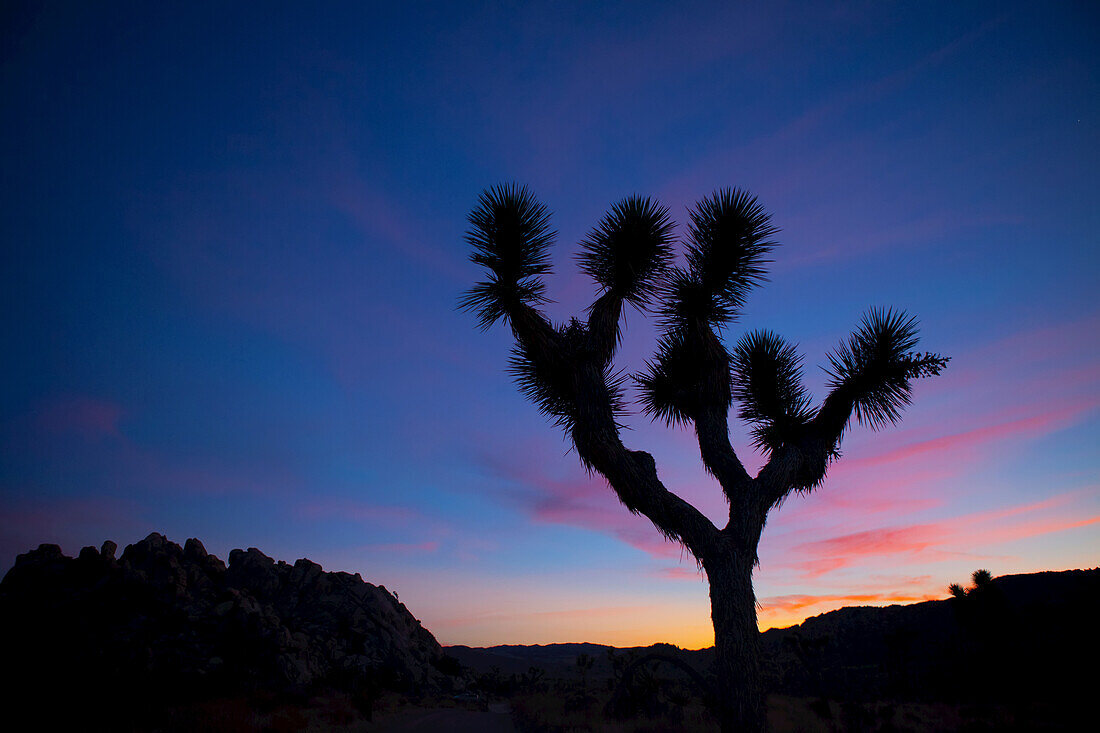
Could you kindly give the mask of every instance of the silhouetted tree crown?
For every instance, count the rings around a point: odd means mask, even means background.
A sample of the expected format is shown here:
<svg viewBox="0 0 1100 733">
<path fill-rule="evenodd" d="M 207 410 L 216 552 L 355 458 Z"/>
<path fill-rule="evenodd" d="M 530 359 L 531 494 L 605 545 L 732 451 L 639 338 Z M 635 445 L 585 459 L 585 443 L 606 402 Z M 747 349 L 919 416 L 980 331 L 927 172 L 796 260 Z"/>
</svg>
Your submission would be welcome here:
<svg viewBox="0 0 1100 733">
<path fill-rule="evenodd" d="M 578 267 L 596 283 L 600 293 L 582 318 L 554 327 L 538 309 L 546 301 L 543 277 L 551 273 L 549 251 L 554 238 L 547 210 L 526 187 L 509 184 L 485 190 L 469 216 L 471 259 L 487 272 L 461 299 L 461 307 L 474 313 L 482 329 L 506 321 L 516 338 L 508 368 L 522 393 L 567 432 L 585 468 L 603 475 L 622 503 L 632 512 L 645 515 L 665 537 L 683 543 L 701 563 L 710 581 L 719 694 L 713 697 L 723 731 L 762 729 L 765 723 L 756 644 L 756 609 L 750 578 L 767 512 L 794 491 L 808 491 L 820 484 L 852 419 L 875 430 L 897 421 L 912 397 L 912 380 L 940 374 L 949 358 L 919 351 L 917 320 L 893 308 L 871 308 L 854 332 L 827 355 L 828 395 L 816 407 L 802 380 L 802 357 L 795 346 L 769 330 L 748 331 L 730 349 L 722 338 L 726 328 L 736 320 L 751 289 L 764 281 L 777 230 L 757 198 L 738 188 L 720 190 L 691 207 L 682 266 L 674 266 L 675 226 L 667 208 L 649 198 L 633 196 L 616 203 L 580 244 Z M 627 378 L 637 386 L 636 401 L 650 418 L 694 427 L 703 465 L 717 480 L 729 504 L 729 522 L 721 529 L 662 483 L 650 454 L 626 448 L 620 437 Z M 661 330 L 655 354 L 639 373 L 628 375 L 613 366 L 625 305 L 653 314 Z M 756 477 L 748 475 L 729 440 L 728 415 L 734 403 L 767 461 Z"/>
<path fill-rule="evenodd" d="M 643 412 L 671 424 L 693 423 L 704 411 L 727 411 L 736 400 L 739 416 L 750 424 L 754 444 L 770 453 L 813 437 L 811 428 L 826 428 L 826 458 L 797 477 L 795 489 L 810 489 L 824 478 L 825 463 L 837 456 L 836 445 L 847 426 L 846 406 L 860 424 L 876 429 L 897 421 L 911 399 L 912 379 L 940 374 L 949 357 L 914 351 L 918 341 L 917 321 L 900 310 L 871 308 L 856 331 L 827 355 L 830 397 L 816 410 L 802 382 L 802 357 L 795 346 L 767 329 L 748 332 L 729 351 L 719 336 L 736 319 L 750 290 L 764 281 L 777 229 L 757 199 L 740 189 L 721 189 L 691 208 L 684 267 L 673 267 L 674 225 L 667 208 L 647 197 L 631 196 L 615 204 L 580 244 L 579 267 L 599 285 L 602 294 L 588 310 L 588 323 L 576 319 L 552 329 L 532 312 L 546 300 L 543 276 L 551 273 L 549 250 L 555 236 L 546 207 L 524 186 L 509 183 L 483 192 L 469 217 L 471 260 L 485 268 L 489 277 L 472 287 L 461 300 L 461 308 L 474 312 L 484 329 L 501 320 L 509 322 L 518 337 L 509 368 L 522 393 L 565 430 L 575 427 L 582 390 L 574 375 L 581 364 L 596 364 L 603 372 L 596 398 L 617 424 L 626 410 L 625 375 L 612 369 L 611 361 L 621 335 L 619 325 L 622 303 L 655 314 L 662 329 L 656 355 L 641 373 L 632 375 Z M 528 335 L 554 351 L 539 358 Z"/>
<path fill-rule="evenodd" d="M 973 585 L 975 589 L 982 589 L 989 586 L 992 582 L 992 576 L 990 570 L 985 569 L 974 570 L 971 577 Z"/>
<path fill-rule="evenodd" d="M 977 569 L 971 575 L 971 586 L 965 589 L 961 584 L 953 583 L 948 586 L 948 591 L 954 598 L 961 599 L 986 594 L 993 588 L 993 577 L 990 571 L 986 569 Z"/>
</svg>

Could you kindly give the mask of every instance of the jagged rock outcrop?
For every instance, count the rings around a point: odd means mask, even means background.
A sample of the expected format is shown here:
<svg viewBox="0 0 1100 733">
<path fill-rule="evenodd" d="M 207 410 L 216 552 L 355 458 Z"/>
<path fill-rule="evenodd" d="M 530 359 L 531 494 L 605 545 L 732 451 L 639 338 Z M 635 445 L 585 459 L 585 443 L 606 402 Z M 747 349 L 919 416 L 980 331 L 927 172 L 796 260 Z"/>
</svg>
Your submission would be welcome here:
<svg viewBox="0 0 1100 733">
<path fill-rule="evenodd" d="M 363 581 L 358 574 L 328 572 L 305 558 L 292 564 L 277 562 L 255 548 L 231 551 L 228 566 L 192 538 L 182 547 L 155 533 L 129 546 L 115 559 L 116 543 L 84 548 L 75 559 L 64 556 L 57 545 L 45 545 L 20 556 L 0 585 L 0 630 L 8 670 L 16 670 L 23 687 L 38 689 L 81 680 L 102 686 L 208 688 L 220 692 L 243 689 L 302 690 L 318 685 L 346 686 L 387 684 L 424 689 L 449 684 L 437 667 L 444 655 L 437 641 L 387 589 Z"/>
</svg>

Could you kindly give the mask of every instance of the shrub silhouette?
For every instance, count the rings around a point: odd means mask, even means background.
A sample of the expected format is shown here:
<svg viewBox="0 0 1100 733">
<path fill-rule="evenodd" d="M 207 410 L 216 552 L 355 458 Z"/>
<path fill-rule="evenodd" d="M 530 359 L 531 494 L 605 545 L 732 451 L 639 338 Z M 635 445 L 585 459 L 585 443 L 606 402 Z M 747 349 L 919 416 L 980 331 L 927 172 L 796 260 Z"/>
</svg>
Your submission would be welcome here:
<svg viewBox="0 0 1100 733">
<path fill-rule="evenodd" d="M 582 319 L 554 327 L 537 308 L 546 301 L 544 277 L 551 272 L 549 250 L 554 238 L 547 210 L 526 187 L 504 185 L 485 190 L 469 216 L 471 259 L 488 272 L 460 301 L 485 330 L 501 320 L 509 325 L 516 341 L 509 368 L 521 392 L 567 433 L 584 467 L 602 475 L 628 510 L 647 516 L 663 536 L 688 548 L 706 572 L 710 584 L 717 686 L 713 706 L 723 732 L 764 730 L 766 724 L 752 577 L 760 537 L 769 512 L 793 493 L 808 493 L 823 481 L 852 417 L 875 430 L 896 421 L 910 400 L 912 379 L 940 374 L 948 358 L 915 351 L 918 335 L 916 320 L 894 309 L 871 309 L 856 331 L 828 355 L 829 395 L 816 407 L 801 381 L 801 357 L 794 346 L 768 330 L 752 331 L 729 348 L 723 338 L 726 327 L 736 318 L 750 290 L 764 280 L 777 229 L 758 200 L 743 190 L 725 188 L 698 202 L 691 211 L 684 267 L 673 267 L 674 227 L 668 209 L 651 199 L 633 196 L 615 204 L 581 244 L 579 267 L 602 291 Z M 662 331 L 655 357 L 633 378 L 642 410 L 656 420 L 694 427 L 704 467 L 717 479 L 729 504 L 729 522 L 721 528 L 661 483 L 651 454 L 627 448 L 619 436 L 627 406 L 626 376 L 613 365 L 626 306 L 656 315 Z M 749 475 L 731 446 L 727 419 L 735 400 L 757 447 L 767 452 L 767 463 L 755 477 Z"/>
</svg>

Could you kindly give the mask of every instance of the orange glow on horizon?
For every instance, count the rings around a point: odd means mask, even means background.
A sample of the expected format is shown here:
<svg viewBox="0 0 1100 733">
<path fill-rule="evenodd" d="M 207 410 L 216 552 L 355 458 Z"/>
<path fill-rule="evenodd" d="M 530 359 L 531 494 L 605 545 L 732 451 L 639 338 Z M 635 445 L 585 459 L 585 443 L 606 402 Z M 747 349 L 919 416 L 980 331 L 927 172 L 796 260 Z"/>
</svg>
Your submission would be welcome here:
<svg viewBox="0 0 1100 733">
<path fill-rule="evenodd" d="M 630 606 L 540 612 L 533 614 L 492 614 L 479 617 L 449 619 L 438 625 L 440 640 L 445 645 L 459 644 L 471 646 L 530 645 L 589 642 L 619 647 L 642 647 L 664 642 L 684 649 L 698 649 L 713 646 L 714 639 L 709 610 L 661 606 Z M 945 598 L 944 593 L 914 591 L 905 593 L 861 593 L 845 595 L 794 595 L 763 599 L 758 614 L 758 626 L 761 631 L 798 625 L 808 618 L 849 606 L 877 606 L 904 605 Z"/>
</svg>

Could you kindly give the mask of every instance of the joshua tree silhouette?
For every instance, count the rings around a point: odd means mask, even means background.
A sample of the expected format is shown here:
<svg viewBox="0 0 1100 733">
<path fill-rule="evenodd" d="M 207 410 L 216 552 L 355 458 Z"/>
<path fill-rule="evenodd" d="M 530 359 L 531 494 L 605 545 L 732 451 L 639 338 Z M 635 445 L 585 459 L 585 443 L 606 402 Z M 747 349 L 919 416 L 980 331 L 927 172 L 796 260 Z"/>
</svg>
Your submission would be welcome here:
<svg viewBox="0 0 1100 733">
<path fill-rule="evenodd" d="M 986 569 L 978 569 L 973 572 L 971 576 L 972 585 L 968 588 L 964 588 L 961 584 L 953 583 L 948 586 L 948 591 L 954 598 L 961 599 L 971 596 L 988 595 L 988 591 L 993 587 L 993 578 L 990 571 Z"/>
<path fill-rule="evenodd" d="M 978 569 L 973 572 L 971 577 L 974 589 L 979 592 L 991 586 L 992 580 L 992 576 L 990 571 L 986 569 Z"/>
<path fill-rule="evenodd" d="M 875 429 L 896 421 L 910 400 L 912 379 L 940 374 L 949 358 L 913 352 L 918 342 L 916 320 L 893 309 L 871 309 L 856 332 L 828 355 L 829 394 L 816 409 L 801 382 L 801 358 L 795 347 L 769 331 L 750 332 L 729 349 L 722 338 L 725 327 L 735 319 L 750 289 L 763 281 L 776 229 L 755 197 L 738 189 L 721 190 L 698 202 L 691 211 L 684 266 L 673 267 L 674 225 L 667 209 L 651 199 L 633 196 L 615 205 L 581 244 L 580 267 L 603 290 L 582 319 L 555 328 L 537 307 L 546 301 L 543 277 L 551 273 L 549 249 L 554 238 L 547 210 L 525 186 L 505 185 L 486 190 L 469 216 L 471 260 L 487 269 L 487 276 L 464 295 L 460 306 L 475 313 L 483 330 L 502 320 L 510 326 L 517 342 L 509 366 L 521 392 L 566 431 L 586 469 L 602 474 L 628 510 L 645 515 L 665 537 L 686 546 L 706 572 L 709 581 L 716 652 L 714 711 L 724 732 L 764 730 L 766 721 L 758 653 L 758 629 L 752 579 L 758 544 L 768 513 L 793 492 L 809 492 L 822 482 L 852 416 Z M 652 455 L 625 447 L 619 434 L 626 407 L 626 377 L 613 366 L 624 306 L 656 314 L 662 333 L 655 358 L 634 378 L 642 411 L 669 424 L 693 425 L 704 465 L 719 483 L 729 503 L 729 520 L 722 529 L 660 482 Z M 768 461 L 755 477 L 749 475 L 731 447 L 727 421 L 734 399 Z"/>
</svg>

